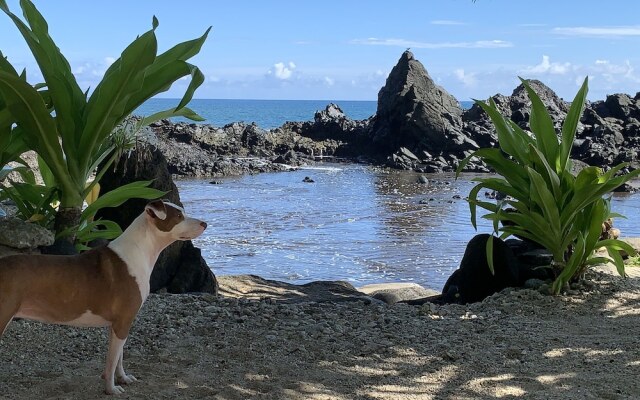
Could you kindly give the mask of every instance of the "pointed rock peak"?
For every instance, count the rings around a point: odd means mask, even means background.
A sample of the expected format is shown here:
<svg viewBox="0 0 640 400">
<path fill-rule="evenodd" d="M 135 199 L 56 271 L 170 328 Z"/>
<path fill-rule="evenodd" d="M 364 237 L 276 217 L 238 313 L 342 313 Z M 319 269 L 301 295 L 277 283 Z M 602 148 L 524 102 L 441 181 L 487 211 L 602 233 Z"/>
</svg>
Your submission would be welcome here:
<svg viewBox="0 0 640 400">
<path fill-rule="evenodd" d="M 530 79 L 532 80 L 528 80 L 530 87 L 537 93 L 539 97 L 544 98 L 549 98 L 553 99 L 557 101 L 559 99 L 555 92 L 550 88 L 546 85 L 540 81 L 535 79 Z M 513 90 L 512 97 L 524 98 L 528 97 L 525 88 L 522 83 Z"/>
<path fill-rule="evenodd" d="M 415 59 L 413 54 L 408 48 L 402 55 L 400 60 L 404 60 L 408 61 L 413 60 Z"/>
</svg>

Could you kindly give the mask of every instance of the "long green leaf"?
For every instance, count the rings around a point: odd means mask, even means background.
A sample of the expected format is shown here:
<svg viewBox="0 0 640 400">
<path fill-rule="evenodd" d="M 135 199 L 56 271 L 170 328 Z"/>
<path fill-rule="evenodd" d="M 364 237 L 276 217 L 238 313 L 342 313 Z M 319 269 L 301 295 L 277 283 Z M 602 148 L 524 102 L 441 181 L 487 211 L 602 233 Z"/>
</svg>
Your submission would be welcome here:
<svg viewBox="0 0 640 400">
<path fill-rule="evenodd" d="M 515 158 L 518 162 L 523 163 L 526 157 L 526 155 L 523 150 L 515 143 L 513 132 L 509 123 L 507 123 L 505 117 L 501 115 L 497 109 L 496 105 L 492 98 L 489 99 L 489 104 L 476 100 L 475 102 L 487 113 L 494 124 L 498 138 L 498 142 L 501 149 L 506 153 Z"/>
<path fill-rule="evenodd" d="M 78 168 L 75 164 L 76 156 L 76 149 L 64 142 L 72 141 L 76 134 L 76 125 L 80 123 L 84 104 L 82 92 L 78 85 L 68 62 L 48 34 L 48 25 L 30 0 L 20 0 L 23 13 L 28 25 L 21 21 L 15 14 L 11 13 L 5 3 L 1 8 L 12 20 L 24 38 L 32 52 L 49 89 L 48 93 L 51 97 L 57 112 L 55 121 L 68 158 L 69 171 L 74 177 Z"/>
<path fill-rule="evenodd" d="M 21 127 L 27 141 L 31 142 L 31 146 L 38 149 L 40 154 L 54 173 L 59 182 L 64 188 L 73 192 L 73 183 L 69 175 L 58 138 L 55 122 L 49 113 L 40 95 L 30 85 L 19 78 L 0 70 L 0 94 L 4 99 L 16 120 L 17 125 Z"/>
<path fill-rule="evenodd" d="M 530 153 L 531 157 L 535 160 L 536 165 L 543 167 L 534 169 L 541 174 L 544 178 L 553 195 L 555 204 L 559 204 L 562 197 L 560 179 L 555 170 L 548 163 L 544 155 L 540 152 L 538 148 L 531 146 L 530 149 Z"/>
<path fill-rule="evenodd" d="M 139 181 L 124 185 L 102 195 L 94 202 L 89 205 L 82 213 L 82 219 L 88 220 L 88 219 L 92 218 L 99 209 L 107 207 L 116 207 L 128 200 L 133 198 L 152 199 L 156 199 L 166 194 L 167 192 L 148 187 L 152 181 Z"/>
<path fill-rule="evenodd" d="M 138 123 L 138 127 L 142 127 L 163 119 L 181 116 L 195 121 L 204 121 L 205 119 L 196 113 L 188 107 L 184 107 L 176 111 L 175 107 L 173 108 L 158 112 L 144 118 Z"/>
<path fill-rule="evenodd" d="M 588 77 L 586 77 L 580 89 L 573 100 L 569 111 L 562 126 L 562 138 L 560 154 L 560 170 L 566 170 L 568 163 L 575 136 L 576 130 L 584 109 L 588 90 Z"/>
<path fill-rule="evenodd" d="M 553 166 L 558 170 L 558 161 L 559 145 L 553 122 L 545 106 L 539 97 L 531 87 L 526 79 L 519 78 L 524 86 L 532 105 L 530 120 L 531 129 L 535 135 L 538 147 L 545 156 L 549 164 Z"/>
<path fill-rule="evenodd" d="M 80 165 L 87 169 L 91 163 L 91 159 L 96 156 L 95 152 L 97 144 L 101 144 L 117 124 L 123 120 L 127 115 L 125 108 L 130 97 L 142 87 L 144 79 L 144 70 L 155 61 L 157 46 L 156 37 L 153 28 L 135 40 L 122 52 L 121 56 L 107 71 L 104 78 L 98 85 L 88 101 L 85 113 L 86 122 L 80 142 L 79 147 L 85 150 L 85 154 L 81 157 Z"/>
<path fill-rule="evenodd" d="M 188 41 L 179 44 L 158 56 L 146 72 L 143 85 L 140 91 L 136 93 L 130 98 L 125 110 L 127 115 L 133 113 L 134 110 L 145 101 L 159 93 L 163 92 L 169 89 L 173 82 L 187 75 L 191 75 L 191 81 L 183 97 L 178 105 L 175 109 L 177 111 L 188 104 L 192 97 L 195 90 L 204 80 L 204 76 L 197 67 L 185 62 L 199 52 L 211 29 L 210 27 L 201 37 Z"/>
</svg>

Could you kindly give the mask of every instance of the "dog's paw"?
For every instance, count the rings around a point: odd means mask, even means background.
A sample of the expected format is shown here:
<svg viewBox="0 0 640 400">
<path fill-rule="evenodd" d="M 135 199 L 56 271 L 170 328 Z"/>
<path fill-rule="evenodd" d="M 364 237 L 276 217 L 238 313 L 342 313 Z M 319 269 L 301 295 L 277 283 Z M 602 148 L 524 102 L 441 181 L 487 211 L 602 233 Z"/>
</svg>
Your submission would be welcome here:
<svg viewBox="0 0 640 400">
<path fill-rule="evenodd" d="M 109 395 L 115 395 L 122 394 L 126 391 L 120 386 L 114 385 L 115 386 L 105 388 L 105 393 Z"/>
<path fill-rule="evenodd" d="M 116 383 L 123 385 L 127 385 L 137 381 L 137 379 L 132 375 L 122 375 L 124 376 L 120 376 L 116 377 Z"/>
</svg>

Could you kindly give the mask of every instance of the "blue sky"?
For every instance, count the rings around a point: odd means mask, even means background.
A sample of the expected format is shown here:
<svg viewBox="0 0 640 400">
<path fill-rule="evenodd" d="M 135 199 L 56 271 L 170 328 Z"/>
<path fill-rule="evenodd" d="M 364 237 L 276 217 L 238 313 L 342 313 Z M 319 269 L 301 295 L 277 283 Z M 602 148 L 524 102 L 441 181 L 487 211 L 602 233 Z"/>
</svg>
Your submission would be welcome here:
<svg viewBox="0 0 640 400">
<path fill-rule="evenodd" d="M 496 93 L 510 94 L 517 84 L 517 76 L 540 79 L 566 99 L 571 99 L 585 75 L 590 75 L 590 100 L 603 99 L 606 94 L 624 92 L 634 95 L 640 88 L 640 5 L 637 0 L 619 0 L 614 2 L 561 0 L 547 1 L 477 0 L 355 1 L 332 2 L 275 0 L 269 1 L 204 1 L 112 0 L 108 1 L 34 0 L 36 5 L 48 20 L 51 34 L 69 60 L 82 87 L 94 87 L 107 67 L 134 38 L 150 28 L 152 15 L 156 15 L 161 23 L 157 31 L 160 50 L 164 50 L 179 42 L 199 36 L 211 25 L 213 30 L 199 55 L 192 60 L 206 75 L 206 81 L 196 93 L 197 98 L 375 100 L 389 72 L 405 49 L 409 48 L 437 82 L 458 99 L 485 98 Z M 37 68 L 15 27 L 5 15 L 0 15 L 0 49 L 14 65 L 27 68 L 32 81 L 38 79 Z M 178 82 L 164 97 L 179 97 L 186 82 Z M 20 12 L 17 0 L 7 0 L 14 13 Z"/>
</svg>

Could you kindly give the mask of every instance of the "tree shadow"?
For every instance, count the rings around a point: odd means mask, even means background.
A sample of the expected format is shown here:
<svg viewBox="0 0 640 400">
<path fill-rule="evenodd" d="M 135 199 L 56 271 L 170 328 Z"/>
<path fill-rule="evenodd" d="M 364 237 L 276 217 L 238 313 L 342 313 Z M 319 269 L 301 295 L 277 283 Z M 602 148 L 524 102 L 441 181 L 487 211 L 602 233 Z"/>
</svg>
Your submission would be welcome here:
<svg viewBox="0 0 640 400">
<path fill-rule="evenodd" d="M 535 291 L 509 289 L 478 304 L 423 307 L 403 305 L 386 306 L 374 303 L 324 303 L 280 304 L 273 301 L 223 300 L 200 296 L 176 296 L 169 302 L 153 295 L 141 313 L 126 348 L 125 366 L 141 380 L 128 388 L 124 398 L 146 399 L 177 398 L 202 399 L 441 399 L 628 399 L 640 397 L 640 353 L 636 339 L 640 316 L 640 281 L 635 278 L 624 280 L 596 272 L 592 291 L 570 296 L 544 296 Z M 105 334 L 23 322 L 15 323 L 0 346 L 0 387 L 7 399 L 44 398 L 84 399 L 100 397 L 101 383 L 99 378 L 106 342 Z M 2 353 L 9 345 L 27 358 L 8 359 Z M 37 355 L 33 348 L 42 349 L 44 356 Z"/>
</svg>

